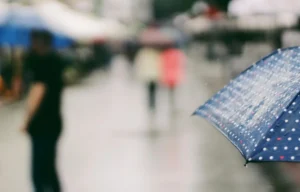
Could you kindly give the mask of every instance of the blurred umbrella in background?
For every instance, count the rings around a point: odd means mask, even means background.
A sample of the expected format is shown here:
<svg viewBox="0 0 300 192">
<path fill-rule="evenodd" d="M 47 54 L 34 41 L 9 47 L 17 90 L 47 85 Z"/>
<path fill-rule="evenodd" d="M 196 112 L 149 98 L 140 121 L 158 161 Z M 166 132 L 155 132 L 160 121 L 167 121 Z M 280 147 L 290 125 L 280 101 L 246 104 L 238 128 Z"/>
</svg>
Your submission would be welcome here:
<svg viewBox="0 0 300 192">
<path fill-rule="evenodd" d="M 43 1 L 35 5 L 35 9 L 36 9 L 38 13 L 45 21 L 50 26 L 55 30 L 73 39 L 78 43 L 87 44 L 91 43 L 100 38 L 107 40 L 124 40 L 129 34 L 127 27 L 121 23 L 115 20 L 106 18 L 99 18 L 94 16 L 90 14 L 84 13 L 79 12 L 72 9 L 66 5 L 60 2 L 50 0 L 45 2 Z"/>
<path fill-rule="evenodd" d="M 36 11 L 33 7 L 16 4 L 8 4 L 2 3 L 0 9 L 1 9 L 0 20 L 0 44 L 1 48 L 8 47 L 10 50 L 10 54 L 6 55 L 8 58 L 6 63 L 2 63 L 1 66 L 3 69 L 1 76 L 4 80 L 6 89 L 4 94 L 8 97 L 7 99 L 11 100 L 20 99 L 22 93 L 24 70 L 23 60 L 22 60 L 24 51 L 30 46 L 31 31 L 35 29 L 41 29 L 50 31 L 53 35 L 54 39 L 53 44 L 54 49 L 68 48 L 73 42 L 71 39 L 58 33 L 51 28 Z"/>
<path fill-rule="evenodd" d="M 159 45 L 172 44 L 173 42 L 173 40 L 171 36 L 167 34 L 162 32 L 159 28 L 153 27 L 149 27 L 142 31 L 142 32 L 138 39 L 141 44 L 148 45 Z"/>
<path fill-rule="evenodd" d="M 247 162 L 268 162 L 272 161 L 289 162 L 300 162 L 300 127 L 299 129 L 300 121 L 300 80 L 300 47 L 295 47 L 276 51 L 272 54 L 264 58 L 245 71 L 228 85 L 214 96 L 196 111 L 195 114 L 203 117 L 213 124 L 216 128 L 234 144 L 241 153 Z"/>
<path fill-rule="evenodd" d="M 188 39 L 186 35 L 179 30 L 173 27 L 172 27 L 165 26 L 160 28 L 161 33 L 165 35 L 167 38 L 171 39 L 172 43 L 178 45 L 183 45 Z"/>
<path fill-rule="evenodd" d="M 72 41 L 71 39 L 65 36 L 58 34 L 51 30 L 51 29 L 43 20 L 37 13 L 33 8 L 24 6 L 16 6 L 12 5 L 5 13 L 6 13 L 1 20 L 0 27 L 0 44 L 4 45 L 17 46 L 21 46 L 28 47 L 30 43 L 30 33 L 32 29 L 46 29 L 54 33 L 54 48 L 62 48 L 67 47 L 71 45 Z"/>
</svg>

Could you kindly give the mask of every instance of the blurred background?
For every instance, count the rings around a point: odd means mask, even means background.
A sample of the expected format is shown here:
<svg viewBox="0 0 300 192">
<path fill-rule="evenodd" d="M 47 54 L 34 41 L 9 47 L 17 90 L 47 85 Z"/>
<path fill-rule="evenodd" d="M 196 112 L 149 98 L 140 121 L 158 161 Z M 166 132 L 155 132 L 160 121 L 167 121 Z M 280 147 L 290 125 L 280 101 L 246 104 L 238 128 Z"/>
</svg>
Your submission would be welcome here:
<svg viewBox="0 0 300 192">
<path fill-rule="evenodd" d="M 67 83 L 63 98 L 64 131 L 59 150 L 59 169 L 64 190 L 68 192 L 117 192 L 121 191 L 144 192 L 257 192 L 276 191 L 281 192 L 296 191 L 300 176 L 293 174 L 282 164 L 250 164 L 246 169 L 243 165 L 245 161 L 234 147 L 207 122 L 199 118 L 190 117 L 193 111 L 242 71 L 267 54 L 279 48 L 300 45 L 300 0 L 294 0 L 168 0 L 11 0 L 7 1 L 1 0 L 0 7 L 0 192 L 31 192 L 29 159 L 30 153 L 29 140 L 18 131 L 24 116 L 24 103 L 30 82 L 30 77 L 24 72 L 23 57 L 30 47 L 29 35 L 31 30 L 37 28 L 50 30 L 54 35 L 54 47 L 65 59 L 67 65 L 64 77 Z"/>
</svg>

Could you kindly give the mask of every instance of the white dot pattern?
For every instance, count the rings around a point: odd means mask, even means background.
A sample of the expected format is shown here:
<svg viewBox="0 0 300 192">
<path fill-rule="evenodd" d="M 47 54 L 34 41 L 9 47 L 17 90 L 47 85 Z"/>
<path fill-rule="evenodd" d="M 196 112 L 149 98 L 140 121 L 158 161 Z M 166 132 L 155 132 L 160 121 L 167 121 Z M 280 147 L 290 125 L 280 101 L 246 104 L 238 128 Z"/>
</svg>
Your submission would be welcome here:
<svg viewBox="0 0 300 192">
<path fill-rule="evenodd" d="M 240 151 L 248 161 L 300 161 L 300 157 L 297 152 L 300 148 L 300 94 L 300 47 L 296 47 L 279 50 L 259 61 L 227 85 L 197 110 L 195 114 L 202 116 L 218 128 Z"/>
</svg>

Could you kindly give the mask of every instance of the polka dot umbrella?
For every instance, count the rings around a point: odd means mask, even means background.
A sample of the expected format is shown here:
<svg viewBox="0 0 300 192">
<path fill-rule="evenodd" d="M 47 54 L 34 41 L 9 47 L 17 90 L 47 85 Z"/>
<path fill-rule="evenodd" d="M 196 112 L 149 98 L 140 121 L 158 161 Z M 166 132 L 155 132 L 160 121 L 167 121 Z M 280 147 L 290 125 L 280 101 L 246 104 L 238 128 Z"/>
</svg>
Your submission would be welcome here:
<svg viewBox="0 0 300 192">
<path fill-rule="evenodd" d="M 232 143 L 240 152 L 246 160 L 246 164 L 250 162 L 268 162 L 272 161 L 289 162 L 300 162 L 300 47 L 291 47 L 293 48 L 280 49 L 271 54 L 254 64 L 227 85 L 210 99 L 196 110 L 193 114 L 203 117 L 216 127 L 223 135 L 229 139 Z"/>
</svg>

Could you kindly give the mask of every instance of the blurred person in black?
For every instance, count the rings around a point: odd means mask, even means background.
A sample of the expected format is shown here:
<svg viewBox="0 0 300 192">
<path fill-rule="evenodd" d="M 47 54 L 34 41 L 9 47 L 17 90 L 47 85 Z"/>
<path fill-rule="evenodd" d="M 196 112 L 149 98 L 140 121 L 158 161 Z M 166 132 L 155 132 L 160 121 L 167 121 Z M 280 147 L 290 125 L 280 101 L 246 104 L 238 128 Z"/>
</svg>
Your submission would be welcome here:
<svg viewBox="0 0 300 192">
<path fill-rule="evenodd" d="M 25 64 L 32 74 L 32 84 L 29 90 L 26 119 L 21 131 L 28 133 L 32 142 L 32 178 L 35 190 L 35 192 L 42 192 L 46 191 L 53 192 L 60 192 L 61 189 L 56 169 L 56 148 L 62 129 L 62 118 L 60 110 L 61 104 L 61 98 L 63 87 L 63 75 L 64 63 L 62 59 L 52 48 L 52 36 L 49 32 L 40 30 L 32 31 L 31 42 L 31 49 L 25 59 Z"/>
</svg>

